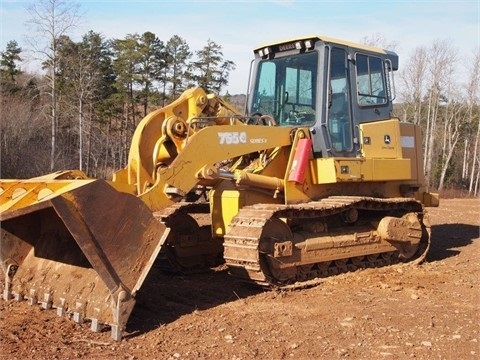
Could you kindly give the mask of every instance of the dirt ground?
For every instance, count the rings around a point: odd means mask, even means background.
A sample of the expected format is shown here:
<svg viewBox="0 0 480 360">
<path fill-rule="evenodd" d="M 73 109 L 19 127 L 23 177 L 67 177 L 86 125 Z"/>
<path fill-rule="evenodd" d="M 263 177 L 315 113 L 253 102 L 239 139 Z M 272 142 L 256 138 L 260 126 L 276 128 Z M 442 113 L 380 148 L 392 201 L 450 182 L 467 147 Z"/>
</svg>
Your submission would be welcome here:
<svg viewBox="0 0 480 360">
<path fill-rule="evenodd" d="M 110 332 L 95 333 L 90 331 L 88 324 L 79 325 L 37 306 L 29 306 L 26 302 L 0 301 L 0 359 L 228 359 L 232 360 L 249 359 L 480 359 L 480 353 L 480 199 L 454 199 L 441 201 L 441 207 L 429 209 L 432 225 L 432 247 L 425 263 L 419 266 L 403 264 L 339 275 L 326 279 L 321 285 L 307 289 L 284 292 L 262 290 L 242 283 L 230 277 L 222 267 L 207 273 L 184 276 L 168 276 L 155 271 L 151 272 L 137 298 L 137 303 L 129 320 L 123 341 L 115 342 L 110 337 Z"/>
</svg>

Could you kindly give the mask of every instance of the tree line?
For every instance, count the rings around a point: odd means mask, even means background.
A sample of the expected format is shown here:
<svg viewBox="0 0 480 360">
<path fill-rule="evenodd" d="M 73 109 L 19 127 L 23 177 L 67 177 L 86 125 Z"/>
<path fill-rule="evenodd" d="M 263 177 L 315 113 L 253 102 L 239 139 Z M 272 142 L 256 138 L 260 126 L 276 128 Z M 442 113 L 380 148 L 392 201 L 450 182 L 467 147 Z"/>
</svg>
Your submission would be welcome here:
<svg viewBox="0 0 480 360">
<path fill-rule="evenodd" d="M 28 177 L 60 169 L 78 168 L 93 176 L 103 177 L 125 165 L 128 154 L 130 140 L 139 121 L 149 112 L 172 101 L 188 87 L 200 86 L 211 92 L 220 93 L 228 83 L 229 73 L 236 68 L 234 62 L 224 58 L 221 45 L 210 39 L 201 50 L 193 51 L 185 39 L 176 34 L 164 42 L 152 32 L 130 34 L 121 39 L 106 39 L 99 33 L 90 31 L 83 35 L 80 41 L 73 41 L 67 34 L 79 20 L 78 7 L 75 3 L 58 0 L 41 0 L 28 7 L 31 36 L 30 49 L 42 65 L 43 75 L 23 73 L 18 65 L 22 60 L 23 51 L 15 40 L 9 41 L 0 58 L 1 104 L 1 165 L 2 177 Z"/>
<path fill-rule="evenodd" d="M 436 40 L 430 45 L 417 47 L 406 61 L 400 74 L 399 84 L 401 89 L 395 110 L 396 115 L 402 120 L 412 122 L 421 126 L 423 131 L 423 146 L 424 168 L 427 186 L 441 191 L 447 188 L 454 188 L 475 196 L 479 196 L 480 160 L 479 152 L 480 148 L 480 48 L 475 49 L 470 56 L 462 57 L 449 40 Z"/>
<path fill-rule="evenodd" d="M 74 167 L 96 176 L 106 174 L 109 168 L 118 168 L 124 165 L 133 132 L 139 121 L 149 112 L 172 101 L 187 88 L 200 85 L 210 92 L 219 93 L 228 83 L 228 75 L 235 66 L 233 62 L 224 59 L 220 45 L 211 40 L 200 50 L 192 52 L 184 39 L 176 35 L 164 43 L 152 32 L 128 35 L 123 39 L 106 40 L 99 34 L 90 30 L 79 43 L 64 35 L 55 40 L 55 56 L 41 63 L 47 75 L 42 76 L 24 73 L 17 67 L 17 62 L 21 61 L 21 50 L 15 41 L 10 41 L 1 56 L 0 74 L 1 78 L 2 134 L 2 176 L 30 176 L 42 172 Z M 20 145 L 36 149 L 35 159 L 41 163 L 29 164 L 27 159 L 32 158 L 32 154 L 22 154 Z M 34 125 L 36 129 L 32 137 L 26 136 L 21 127 Z M 49 157 L 44 154 L 47 147 L 51 150 Z M 25 114 L 23 120 L 18 117 L 18 113 Z M 13 136 L 17 132 L 21 139 Z M 49 167 L 45 162 L 49 159 Z"/>
<path fill-rule="evenodd" d="M 202 49 L 193 51 L 185 40 L 176 34 L 164 42 L 153 33 L 131 34 L 121 39 L 106 39 L 100 34 L 90 30 L 78 41 L 73 41 L 67 33 L 78 20 L 77 7 L 62 0 L 39 0 L 29 8 L 33 42 L 29 46 L 42 62 L 44 75 L 22 72 L 18 65 L 22 59 L 23 51 L 15 40 L 10 41 L 0 55 L 0 121 L 1 178 L 28 178 L 60 169 L 81 169 L 90 176 L 108 178 L 112 172 L 125 166 L 132 135 L 139 121 L 150 111 L 171 102 L 189 87 L 200 86 L 210 92 L 219 93 L 227 87 L 230 72 L 235 69 L 235 64 L 223 56 L 222 46 L 209 39 Z M 393 114 L 403 120 L 420 125 L 423 131 L 424 170 L 429 190 L 458 189 L 475 196 L 479 195 L 480 143 L 479 109 L 480 67 L 480 50 L 476 49 L 470 58 L 460 58 L 456 49 L 447 40 L 438 40 L 427 46 L 418 46 L 408 58 L 402 58 L 401 70 L 396 77 L 398 92 Z M 395 50 L 396 43 L 386 44 L 383 36 L 375 35 L 370 38 L 362 38 L 362 43 Z M 465 76 L 459 77 L 459 67 Z"/>
</svg>

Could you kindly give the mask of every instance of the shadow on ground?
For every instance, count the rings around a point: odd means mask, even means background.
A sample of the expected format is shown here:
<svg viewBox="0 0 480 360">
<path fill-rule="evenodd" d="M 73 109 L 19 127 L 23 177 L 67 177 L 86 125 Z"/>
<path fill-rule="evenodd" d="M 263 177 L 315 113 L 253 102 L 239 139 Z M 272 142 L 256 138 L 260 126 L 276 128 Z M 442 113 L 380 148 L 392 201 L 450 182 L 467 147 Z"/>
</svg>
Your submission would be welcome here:
<svg viewBox="0 0 480 360">
<path fill-rule="evenodd" d="M 432 238 L 431 247 L 426 259 L 428 261 L 437 261 L 445 259 L 458 254 L 462 251 L 461 248 L 470 244 L 475 240 L 479 240 L 480 236 L 478 226 L 467 224 L 441 224 L 432 226 Z"/>
<path fill-rule="evenodd" d="M 259 287 L 242 282 L 228 274 L 227 270 L 223 269 L 211 270 L 205 272 L 185 275 L 175 274 L 168 274 L 157 268 L 152 268 L 143 286 L 136 296 L 137 302 L 127 325 L 125 337 L 135 337 L 166 324 L 174 321 L 183 315 L 191 313 L 196 310 L 203 310 L 260 293 L 265 290 Z"/>
</svg>

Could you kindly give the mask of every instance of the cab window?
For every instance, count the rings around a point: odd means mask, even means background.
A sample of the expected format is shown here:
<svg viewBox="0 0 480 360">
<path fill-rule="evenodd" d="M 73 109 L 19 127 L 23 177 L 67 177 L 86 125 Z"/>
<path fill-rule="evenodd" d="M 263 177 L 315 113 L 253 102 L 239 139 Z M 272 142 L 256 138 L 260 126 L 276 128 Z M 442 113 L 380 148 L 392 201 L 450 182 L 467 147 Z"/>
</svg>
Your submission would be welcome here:
<svg viewBox="0 0 480 360">
<path fill-rule="evenodd" d="M 382 59 L 378 57 L 361 54 L 357 54 L 356 57 L 357 85 L 357 101 L 360 106 L 375 106 L 387 103 L 387 99 L 385 85 L 385 74 Z"/>
<path fill-rule="evenodd" d="M 274 117 L 279 125 L 306 125 L 315 123 L 315 97 L 318 56 L 316 52 L 311 52 L 288 57 L 265 60 L 260 61 L 257 77 L 257 81 L 251 113 L 267 114 Z"/>
</svg>

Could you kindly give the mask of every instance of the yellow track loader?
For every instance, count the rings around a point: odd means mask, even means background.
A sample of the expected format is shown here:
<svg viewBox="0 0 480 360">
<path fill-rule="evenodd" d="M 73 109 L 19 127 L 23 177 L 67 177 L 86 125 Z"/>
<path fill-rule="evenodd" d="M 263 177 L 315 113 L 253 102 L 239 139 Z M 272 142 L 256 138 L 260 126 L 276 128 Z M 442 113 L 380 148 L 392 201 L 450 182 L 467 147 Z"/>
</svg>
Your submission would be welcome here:
<svg viewBox="0 0 480 360">
<path fill-rule="evenodd" d="M 165 261 L 172 270 L 187 270 L 225 262 L 231 275 L 266 286 L 293 286 L 342 272 L 406 261 L 419 262 L 424 258 L 430 243 L 430 227 L 424 207 L 438 205 L 438 196 L 425 191 L 421 148 L 422 140 L 419 127 L 392 117 L 394 93 L 393 73 L 398 67 L 398 55 L 389 51 L 321 36 L 311 36 L 266 45 L 255 48 L 245 110 L 242 115 L 220 98 L 199 88 L 189 89 L 172 103 L 147 115 L 135 130 L 126 168 L 119 170 L 110 181 L 89 178 L 80 171 L 63 171 L 27 180 L 0 180 L 1 263 L 5 276 L 4 299 L 24 300 L 49 308 L 78 322 L 89 321 L 94 332 L 110 325 L 113 338 L 119 340 L 135 302 L 135 295 L 155 261 Z"/>
</svg>

